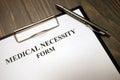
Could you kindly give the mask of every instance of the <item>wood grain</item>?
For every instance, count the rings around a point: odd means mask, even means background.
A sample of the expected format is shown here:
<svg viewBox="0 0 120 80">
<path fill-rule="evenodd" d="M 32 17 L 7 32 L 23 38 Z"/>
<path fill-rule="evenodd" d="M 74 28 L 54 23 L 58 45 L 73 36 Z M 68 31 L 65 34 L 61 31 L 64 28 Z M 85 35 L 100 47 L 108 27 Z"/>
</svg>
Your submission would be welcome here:
<svg viewBox="0 0 120 80">
<path fill-rule="evenodd" d="M 108 30 L 111 35 L 111 37 L 110 38 L 104 37 L 102 37 L 103 40 L 106 45 L 119 65 L 120 66 L 120 29 L 120 1 L 118 0 L 0 0 L 0 37 L 2 37 L 9 34 L 13 32 L 13 31 L 28 25 L 44 19 L 51 16 L 56 15 L 60 13 L 55 7 L 55 4 L 58 3 L 65 6 L 66 7 L 70 9 L 71 9 L 80 5 L 81 5 L 87 14 L 90 20 L 95 23 L 103 27 L 107 30 Z"/>
<path fill-rule="evenodd" d="M 112 55 L 115 59 L 119 65 L 120 67 L 120 34 L 119 36 L 120 32 L 120 14 L 119 16 L 120 10 L 120 4 L 119 0 L 108 0 L 110 1 L 102 0 L 85 0 L 81 2 L 81 4 L 89 17 L 91 21 L 103 27 L 107 30 L 108 30 L 111 35 L 111 37 L 110 38 L 104 37 L 102 37 L 103 40 L 107 46 L 109 50 L 112 54 Z"/>
</svg>

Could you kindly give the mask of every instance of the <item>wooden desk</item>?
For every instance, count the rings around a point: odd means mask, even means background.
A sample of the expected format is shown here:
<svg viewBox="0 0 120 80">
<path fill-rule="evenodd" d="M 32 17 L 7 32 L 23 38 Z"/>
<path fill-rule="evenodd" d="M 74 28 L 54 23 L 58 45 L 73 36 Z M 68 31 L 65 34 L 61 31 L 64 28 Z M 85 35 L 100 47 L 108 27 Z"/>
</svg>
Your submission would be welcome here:
<svg viewBox="0 0 120 80">
<path fill-rule="evenodd" d="M 101 26 L 105 26 L 103 27 L 110 32 L 111 36 L 110 38 L 104 37 L 102 37 L 103 40 L 108 48 L 119 65 L 120 67 L 120 1 L 118 0 L 1 0 L 0 3 L 0 37 L 2 37 L 11 33 L 15 30 L 27 25 L 31 24 L 38 21 L 53 15 L 59 14 L 60 12 L 55 8 L 55 4 L 58 3 L 65 6 L 70 9 L 71 9 L 79 5 L 81 5 L 87 14 L 91 21 L 92 21 L 97 24 Z"/>
</svg>

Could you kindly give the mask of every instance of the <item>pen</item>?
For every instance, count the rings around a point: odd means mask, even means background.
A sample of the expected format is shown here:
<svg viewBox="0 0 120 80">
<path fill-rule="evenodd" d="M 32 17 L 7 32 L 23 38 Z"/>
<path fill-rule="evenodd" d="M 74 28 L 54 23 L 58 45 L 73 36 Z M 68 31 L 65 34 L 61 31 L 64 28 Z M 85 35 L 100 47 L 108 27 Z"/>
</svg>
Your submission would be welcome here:
<svg viewBox="0 0 120 80">
<path fill-rule="evenodd" d="M 70 16 L 85 24 L 91 25 L 92 27 L 96 28 L 96 29 L 92 29 L 93 31 L 98 33 L 104 36 L 110 36 L 110 34 L 107 32 L 107 30 L 106 30 L 96 24 L 82 17 L 83 17 L 77 14 L 75 12 L 70 11 L 70 10 L 58 4 L 56 4 L 56 6 L 60 10 L 68 14 Z M 97 31 L 96 29 L 98 29 Z"/>
</svg>

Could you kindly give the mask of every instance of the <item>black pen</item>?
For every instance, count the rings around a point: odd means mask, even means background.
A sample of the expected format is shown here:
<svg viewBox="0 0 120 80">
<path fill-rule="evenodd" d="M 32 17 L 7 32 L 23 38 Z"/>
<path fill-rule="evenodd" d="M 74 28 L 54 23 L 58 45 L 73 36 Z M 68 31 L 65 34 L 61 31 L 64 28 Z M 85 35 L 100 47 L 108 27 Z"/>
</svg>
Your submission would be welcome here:
<svg viewBox="0 0 120 80">
<path fill-rule="evenodd" d="M 106 31 L 108 30 L 106 30 L 94 23 L 86 19 L 79 15 L 74 12 L 73 12 L 66 8 L 58 4 L 56 4 L 56 6 L 59 10 L 63 11 L 72 17 L 85 24 L 92 25 L 90 26 L 97 28 L 95 29 L 92 28 L 93 31 L 98 33 L 104 36 L 110 36 L 110 34 Z M 96 30 L 97 29 L 99 30 Z"/>
</svg>

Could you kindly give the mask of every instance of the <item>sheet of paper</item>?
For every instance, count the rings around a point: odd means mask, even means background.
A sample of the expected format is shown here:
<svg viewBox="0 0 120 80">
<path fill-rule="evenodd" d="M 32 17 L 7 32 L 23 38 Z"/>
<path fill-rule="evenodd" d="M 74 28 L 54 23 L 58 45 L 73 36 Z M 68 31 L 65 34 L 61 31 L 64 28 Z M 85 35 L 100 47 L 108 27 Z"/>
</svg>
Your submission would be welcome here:
<svg viewBox="0 0 120 80">
<path fill-rule="evenodd" d="M 107 54 L 99 41 L 93 32 L 85 25 L 79 22 L 71 17 L 67 15 L 63 15 L 58 17 L 57 18 L 57 19 L 60 25 L 56 28 L 45 33 L 37 36 L 21 43 L 17 43 L 14 38 L 15 37 L 11 36 L 5 39 L 0 41 L 0 80 L 120 80 L 120 76 L 118 72 Z M 76 10 L 77 13 L 80 14 L 82 13 L 78 10 Z M 45 26 L 50 26 L 49 24 L 47 25 L 47 22 L 45 22 Z"/>
</svg>

